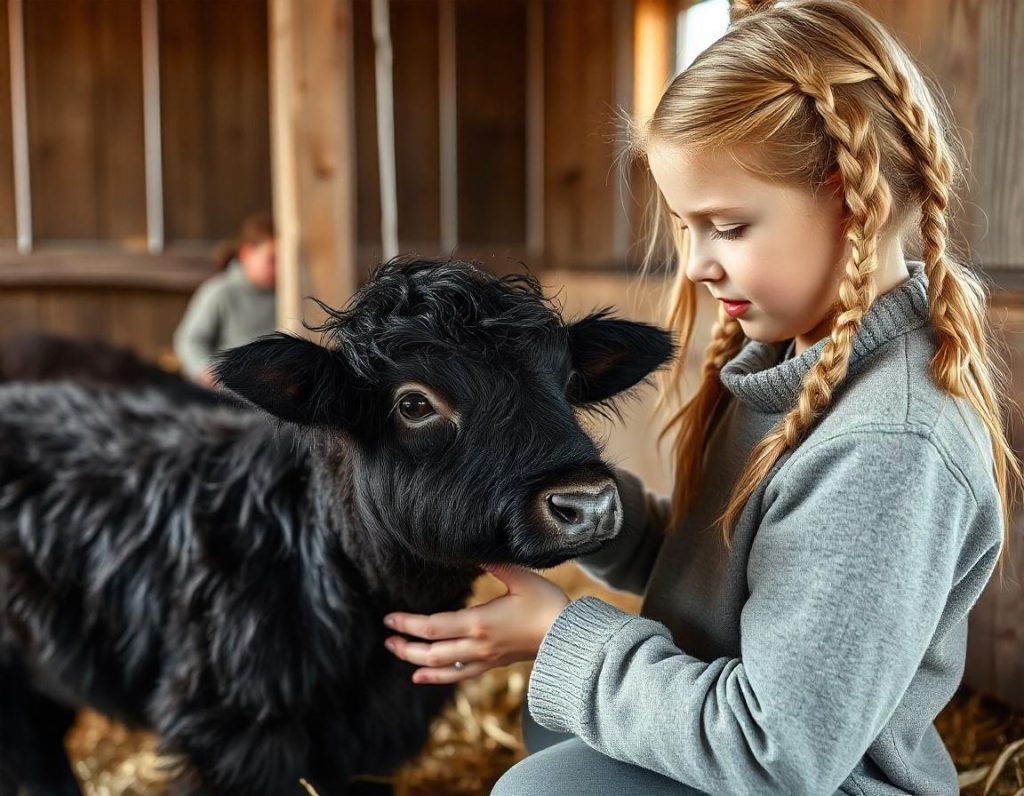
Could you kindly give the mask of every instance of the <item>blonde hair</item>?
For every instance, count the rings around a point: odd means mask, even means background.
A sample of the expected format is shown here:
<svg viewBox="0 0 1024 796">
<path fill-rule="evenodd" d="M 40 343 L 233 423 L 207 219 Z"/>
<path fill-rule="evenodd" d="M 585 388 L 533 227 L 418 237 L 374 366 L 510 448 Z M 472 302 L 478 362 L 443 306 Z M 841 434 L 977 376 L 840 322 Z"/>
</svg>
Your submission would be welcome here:
<svg viewBox="0 0 1024 796">
<path fill-rule="evenodd" d="M 1022 473 L 1005 436 L 1001 406 L 1009 404 L 1003 360 L 990 348 L 985 285 L 953 252 L 947 238 L 947 212 L 966 159 L 941 92 L 931 92 L 910 56 L 887 30 L 862 9 L 844 0 L 800 0 L 768 2 L 734 2 L 734 19 L 728 31 L 673 80 L 647 124 L 633 131 L 633 152 L 642 158 L 653 143 L 685 147 L 688 153 L 726 152 L 741 167 L 770 179 L 820 190 L 838 173 L 846 217 L 844 230 L 851 252 L 839 285 L 830 336 L 803 382 L 796 403 L 754 448 L 718 521 L 728 548 L 738 513 L 783 453 L 799 444 L 826 408 L 846 375 L 855 337 L 876 296 L 877 251 L 881 237 L 915 227 L 927 278 L 930 319 L 938 345 L 929 367 L 933 379 L 948 394 L 967 398 L 988 429 L 1004 520 L 1004 555 L 1007 548 L 1010 518 L 1009 477 L 1019 486 Z M 703 456 L 712 421 L 724 395 L 718 372 L 747 342 L 738 322 L 720 309 L 707 347 L 696 394 L 669 416 L 661 437 L 675 429 L 673 507 L 666 533 L 678 527 L 698 489 Z M 689 234 L 672 223 L 661 191 L 654 190 L 653 229 L 644 269 L 663 252 L 678 263 L 667 323 L 678 334 L 680 351 L 688 350 L 697 308 L 696 285 L 684 276 Z M 662 383 L 659 405 L 678 402 L 686 356 L 679 356 Z"/>
</svg>

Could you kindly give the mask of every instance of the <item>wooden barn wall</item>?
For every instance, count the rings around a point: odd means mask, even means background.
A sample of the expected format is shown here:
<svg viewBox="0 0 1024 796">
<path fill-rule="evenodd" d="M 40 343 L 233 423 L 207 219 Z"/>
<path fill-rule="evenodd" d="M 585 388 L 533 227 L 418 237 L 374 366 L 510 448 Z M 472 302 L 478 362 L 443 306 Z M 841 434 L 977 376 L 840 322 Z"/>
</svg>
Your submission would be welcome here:
<svg viewBox="0 0 1024 796">
<path fill-rule="evenodd" d="M 526 196 L 525 191 L 526 153 L 526 4 L 512 0 L 484 3 L 473 0 L 460 0 L 456 4 L 456 90 L 458 158 L 458 224 L 460 241 L 470 245 L 500 243 L 525 245 Z"/>
<path fill-rule="evenodd" d="M 145 241 L 145 178 L 144 174 L 140 3 L 135 0 L 108 0 L 102 4 L 86 0 L 63 0 L 59 3 L 29 2 L 24 4 L 25 55 L 33 229 L 39 240 L 104 240 L 130 244 Z"/>
<path fill-rule="evenodd" d="M 1024 407 L 1024 268 L 1024 226 L 1018 221 L 1024 211 L 1024 105 L 1020 76 L 1024 73 L 1024 5 L 1016 0 L 862 0 L 864 6 L 892 28 L 924 68 L 926 75 L 941 87 L 953 111 L 953 121 L 964 139 L 970 170 L 954 209 L 953 239 L 968 246 L 972 260 L 990 274 L 996 285 L 989 308 L 1001 344 L 1007 344 L 1011 398 Z M 1014 512 L 1004 582 L 994 577 L 971 613 L 965 683 L 1024 708 L 1024 564 L 1024 511 Z M 1024 429 L 1016 413 L 1010 413 L 1008 428 L 1011 446 L 1019 455 L 1024 449 Z"/>
<path fill-rule="evenodd" d="M 969 244 L 973 260 L 988 269 L 1024 268 L 1024 225 L 1016 222 L 1024 211 L 1024 138 L 1019 134 L 1024 122 L 1024 96 L 1020 77 L 1024 70 L 1024 4 L 1014 0 L 861 0 L 862 4 L 893 30 L 924 69 L 926 77 L 935 81 L 948 99 L 955 123 L 965 143 L 970 169 L 954 210 L 953 232 L 957 241 Z"/>
<path fill-rule="evenodd" d="M 243 218 L 254 211 L 271 210 L 269 105 L 268 22 L 266 0 L 165 0 L 159 4 L 159 34 L 164 198 L 166 235 L 170 241 L 213 241 L 234 235 Z"/>
<path fill-rule="evenodd" d="M 623 36 L 616 36 L 616 14 L 623 2 L 592 3 L 585 0 L 560 0 L 539 3 L 543 19 L 543 70 L 544 248 L 544 264 L 556 267 L 570 265 L 622 267 L 614 239 L 618 197 L 615 173 L 610 168 L 616 154 L 616 64 Z M 519 257 L 527 248 L 527 42 L 528 8 L 524 0 L 456 0 L 454 4 L 456 37 L 457 173 L 459 249 L 465 256 Z M 407 0 L 392 0 L 390 18 L 394 52 L 394 89 L 400 249 L 432 254 L 441 252 L 440 187 L 438 4 Z M 354 0 L 359 245 L 368 261 L 380 256 L 380 204 L 370 0 Z"/>
<path fill-rule="evenodd" d="M 617 63 L 621 63 L 620 48 L 628 44 L 630 37 L 617 35 L 616 2 L 587 4 L 582 0 L 564 0 L 545 5 L 545 126 L 544 130 L 545 170 L 545 258 L 551 267 L 623 267 L 623 253 L 615 237 L 617 215 L 625 212 L 619 202 L 619 175 L 614 167 L 621 134 L 615 108 L 628 97 L 617 96 Z"/>
<path fill-rule="evenodd" d="M 41 288 L 7 287 L 0 291 L 0 340 L 11 334 L 37 329 L 80 337 L 95 338 L 128 348 L 153 361 L 167 362 L 171 351 L 171 337 L 186 307 L 190 294 L 186 291 L 170 291 L 147 289 L 100 287 L 54 287 Z"/>
<path fill-rule="evenodd" d="M 246 214 L 271 208 L 269 120 L 268 23 L 266 0 L 162 0 L 158 3 L 162 175 L 167 256 L 145 254 L 147 233 L 144 146 L 141 8 L 140 0 L 27 0 L 23 5 L 34 255 L 14 254 L 15 223 L 11 113 L 0 113 L 0 334 L 34 328 L 93 336 L 129 346 L 152 358 L 166 353 L 193 286 L 214 267 L 202 268 L 216 242 L 233 236 Z M 75 272 L 76 259 L 95 261 L 102 251 L 135 253 L 133 269 L 152 272 L 152 287 L 145 288 L 146 278 L 133 275 L 129 285 L 119 283 L 115 268 L 94 279 Z M 10 63 L 7 0 L 0 0 L 0 107 L 10 109 Z M 38 273 L 52 260 L 68 273 L 67 283 L 43 274 L 36 286 L 10 270 L 23 267 Z M 183 268 L 182 251 L 191 252 L 188 277 L 172 280 L 177 287 L 168 290 L 164 272 Z"/>
</svg>

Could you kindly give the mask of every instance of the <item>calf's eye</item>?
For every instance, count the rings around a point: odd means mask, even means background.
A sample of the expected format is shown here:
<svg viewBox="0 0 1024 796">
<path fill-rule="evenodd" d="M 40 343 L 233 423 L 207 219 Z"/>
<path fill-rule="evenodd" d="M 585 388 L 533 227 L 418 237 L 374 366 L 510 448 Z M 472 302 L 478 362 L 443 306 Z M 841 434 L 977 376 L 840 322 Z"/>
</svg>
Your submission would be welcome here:
<svg viewBox="0 0 1024 796">
<path fill-rule="evenodd" d="M 411 392 L 403 395 L 399 402 L 399 410 L 402 416 L 406 419 L 414 422 L 424 420 L 432 415 L 436 414 L 434 407 L 423 393 Z"/>
</svg>

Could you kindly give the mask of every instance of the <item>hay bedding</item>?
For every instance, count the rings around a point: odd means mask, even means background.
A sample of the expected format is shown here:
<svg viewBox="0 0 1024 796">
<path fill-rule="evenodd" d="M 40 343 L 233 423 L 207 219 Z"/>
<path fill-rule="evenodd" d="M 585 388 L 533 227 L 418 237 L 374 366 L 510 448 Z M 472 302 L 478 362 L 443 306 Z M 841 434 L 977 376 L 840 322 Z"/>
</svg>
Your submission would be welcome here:
<svg viewBox="0 0 1024 796">
<path fill-rule="evenodd" d="M 531 666 L 526 662 L 489 671 L 462 684 L 452 705 L 435 721 L 430 740 L 419 757 L 402 768 L 392 780 L 395 796 L 485 796 L 501 774 L 524 755 L 519 716 Z M 961 774 L 962 792 L 968 796 L 1024 796 L 1024 712 L 962 689 L 937 719 L 937 726 Z M 164 796 L 166 776 L 163 766 L 174 762 L 157 757 L 154 738 L 147 733 L 129 731 L 91 712 L 84 712 L 68 738 L 68 748 L 86 796 Z M 590 593 L 631 612 L 639 609 L 639 598 L 604 589 L 570 562 L 546 574 L 565 589 L 571 598 Z M 471 603 L 481 603 L 505 592 L 503 585 L 493 577 L 480 578 Z M 315 793 L 315 783 L 296 782 L 295 796 Z"/>
</svg>

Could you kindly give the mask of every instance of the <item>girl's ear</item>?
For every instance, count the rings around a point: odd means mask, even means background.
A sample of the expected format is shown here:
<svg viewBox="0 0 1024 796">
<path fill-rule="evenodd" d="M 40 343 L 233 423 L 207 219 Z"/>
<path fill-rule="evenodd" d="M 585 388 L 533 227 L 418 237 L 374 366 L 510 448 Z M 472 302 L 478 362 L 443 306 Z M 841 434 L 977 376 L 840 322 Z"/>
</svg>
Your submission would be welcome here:
<svg viewBox="0 0 1024 796">
<path fill-rule="evenodd" d="M 671 335 L 658 327 L 643 323 L 607 317 L 607 309 L 587 316 L 568 327 L 571 352 L 576 377 L 570 381 L 569 398 L 572 403 L 582 405 L 603 401 L 634 386 L 673 357 L 675 350 Z"/>
<path fill-rule="evenodd" d="M 354 378 L 343 355 L 302 338 L 281 333 L 274 333 L 259 338 L 250 343 L 221 352 L 215 356 L 214 377 L 218 383 L 282 420 L 310 426 L 352 426 L 358 418 L 357 393 Z"/>
</svg>

